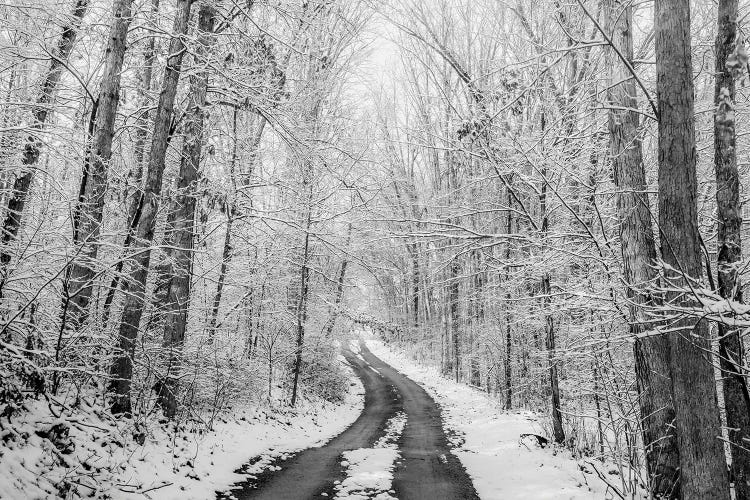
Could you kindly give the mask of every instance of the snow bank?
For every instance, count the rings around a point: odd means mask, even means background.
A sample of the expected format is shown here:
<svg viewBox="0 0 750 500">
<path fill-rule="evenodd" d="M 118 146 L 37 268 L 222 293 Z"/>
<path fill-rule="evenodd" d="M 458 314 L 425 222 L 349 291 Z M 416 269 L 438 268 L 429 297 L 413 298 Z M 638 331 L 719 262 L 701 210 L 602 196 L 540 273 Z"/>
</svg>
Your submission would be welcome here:
<svg viewBox="0 0 750 500">
<path fill-rule="evenodd" d="M 529 412 L 507 412 L 501 409 L 499 402 L 479 391 L 442 377 L 435 368 L 421 367 L 402 353 L 395 352 L 374 337 L 363 337 L 370 350 L 377 356 L 425 388 L 442 407 L 444 423 L 449 435 L 453 434 L 453 452 L 460 460 L 473 480 L 476 489 L 481 498 L 491 500 L 503 498 L 533 500 L 598 500 L 618 497 L 597 475 L 590 464 L 577 461 L 565 450 L 540 449 L 533 440 L 521 439 L 521 434 L 542 434 L 542 429 L 537 416 Z"/>
<path fill-rule="evenodd" d="M 51 407 L 61 414 L 57 418 L 45 401 L 28 402 L 29 411 L 15 418 L 0 434 L 0 498 L 8 500 L 38 498 L 97 498 L 182 500 L 214 498 L 216 490 L 222 490 L 247 477 L 233 472 L 254 457 L 259 459 L 247 473 L 258 472 L 279 456 L 323 444 L 349 426 L 359 415 L 363 407 L 363 388 L 357 379 L 343 405 L 304 402 L 295 410 L 280 408 L 255 408 L 236 411 L 226 418 L 218 418 L 210 432 L 200 423 L 182 425 L 177 433 L 152 419 L 135 427 L 131 421 L 116 421 L 100 408 L 83 405 L 75 410 Z M 48 438 L 39 435 L 59 423 L 69 431 L 69 440 L 76 449 L 65 449 Z"/>
</svg>

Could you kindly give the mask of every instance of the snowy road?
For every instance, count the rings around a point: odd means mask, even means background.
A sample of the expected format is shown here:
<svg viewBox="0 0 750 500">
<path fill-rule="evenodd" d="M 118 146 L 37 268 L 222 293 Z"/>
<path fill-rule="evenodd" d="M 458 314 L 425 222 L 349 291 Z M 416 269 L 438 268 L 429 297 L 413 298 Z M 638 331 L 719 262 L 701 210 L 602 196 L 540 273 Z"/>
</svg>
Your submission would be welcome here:
<svg viewBox="0 0 750 500">
<path fill-rule="evenodd" d="M 237 486 L 230 494 L 239 499 L 304 500 L 318 498 L 367 498 L 411 500 L 437 500 L 478 499 L 470 478 L 459 461 L 451 452 L 443 428 L 439 406 L 420 386 L 385 363 L 362 346 L 359 355 L 349 352 L 345 353 L 346 358 L 362 381 L 366 392 L 364 410 L 358 419 L 346 430 L 324 446 L 306 450 L 276 464 L 280 470 L 266 472 L 257 479 Z M 386 430 L 405 413 L 407 423 L 392 445 L 398 460 L 393 467 L 392 489 L 387 492 L 374 488 L 367 493 L 360 491 L 354 493 L 343 490 L 336 484 L 345 483 L 353 465 L 348 469 L 342 463 L 343 456 L 352 456 L 352 450 L 372 452 L 370 458 L 377 458 L 376 448 L 391 435 Z M 381 471 L 369 470 L 364 472 L 365 477 L 382 476 L 390 477 L 387 470 Z"/>
</svg>

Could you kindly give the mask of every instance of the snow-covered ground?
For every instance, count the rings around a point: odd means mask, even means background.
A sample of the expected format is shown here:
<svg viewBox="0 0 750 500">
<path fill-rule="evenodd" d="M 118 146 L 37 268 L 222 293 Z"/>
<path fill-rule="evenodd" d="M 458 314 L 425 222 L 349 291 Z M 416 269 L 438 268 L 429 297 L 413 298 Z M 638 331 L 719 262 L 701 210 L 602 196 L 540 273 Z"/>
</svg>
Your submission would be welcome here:
<svg viewBox="0 0 750 500">
<path fill-rule="evenodd" d="M 520 439 L 522 434 L 543 434 L 537 415 L 525 411 L 509 412 L 502 410 L 498 401 L 477 390 L 442 377 L 435 368 L 420 366 L 407 356 L 393 350 L 376 338 L 363 335 L 363 339 L 374 354 L 413 380 L 421 384 L 442 407 L 445 428 L 451 433 L 457 433 L 461 439 L 456 439 L 454 452 L 471 476 L 478 494 L 484 500 L 509 499 L 540 500 L 600 500 L 618 497 L 592 468 L 597 467 L 604 476 L 612 471 L 604 464 L 595 465 L 575 460 L 568 451 L 559 449 L 539 448 L 534 439 Z M 616 484 L 619 480 L 613 477 L 611 483 Z"/>
<path fill-rule="evenodd" d="M 137 430 L 145 440 L 142 446 L 137 444 L 132 423 L 114 421 L 106 412 L 89 407 L 65 412 L 56 418 L 44 401 L 29 403 L 29 412 L 20 415 L 4 430 L 0 430 L 0 499 L 17 500 L 67 497 L 76 488 L 76 497 L 95 498 L 182 500 L 214 498 L 216 490 L 222 490 L 247 477 L 233 472 L 252 458 L 261 457 L 248 473 L 259 472 L 277 457 L 324 443 L 344 430 L 360 415 L 363 405 L 363 388 L 357 379 L 343 405 L 302 402 L 296 410 L 259 408 L 234 411 L 230 417 L 216 420 L 212 431 L 205 431 L 202 424 L 186 424 L 175 434 L 153 420 Z M 69 437 L 50 440 L 37 434 L 50 428 L 69 429 Z M 68 442 L 73 444 L 69 449 L 58 449 Z"/>
</svg>

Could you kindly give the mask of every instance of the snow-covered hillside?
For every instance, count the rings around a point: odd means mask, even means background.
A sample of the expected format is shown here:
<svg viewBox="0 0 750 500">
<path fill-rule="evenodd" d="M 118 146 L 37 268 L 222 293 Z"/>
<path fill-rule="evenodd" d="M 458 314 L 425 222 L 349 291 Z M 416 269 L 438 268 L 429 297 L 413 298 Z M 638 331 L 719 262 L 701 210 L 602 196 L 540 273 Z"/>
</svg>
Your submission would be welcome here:
<svg viewBox="0 0 750 500">
<path fill-rule="evenodd" d="M 324 443 L 342 431 L 358 417 L 363 405 L 362 385 L 353 377 L 350 391 L 342 406 L 321 402 L 302 401 L 296 409 L 262 406 L 232 411 L 229 415 L 216 417 L 211 430 L 206 429 L 205 421 L 196 420 L 178 423 L 177 433 L 155 417 L 136 424 L 129 420 L 115 420 L 105 411 L 82 402 L 79 408 L 63 408 L 43 400 L 29 403 L 27 412 L 20 415 L 0 433 L 0 499 L 11 500 L 54 498 L 111 498 L 118 499 L 203 500 L 214 497 L 215 493 L 247 477 L 234 471 L 252 459 L 258 459 L 248 473 L 259 472 L 280 456 Z"/>
</svg>

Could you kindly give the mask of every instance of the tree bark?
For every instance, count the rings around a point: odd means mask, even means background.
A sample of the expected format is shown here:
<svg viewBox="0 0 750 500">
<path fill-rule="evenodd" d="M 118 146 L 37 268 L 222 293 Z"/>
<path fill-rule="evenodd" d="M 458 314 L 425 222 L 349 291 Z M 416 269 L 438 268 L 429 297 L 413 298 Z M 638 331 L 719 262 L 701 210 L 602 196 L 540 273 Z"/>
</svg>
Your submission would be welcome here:
<svg viewBox="0 0 750 500">
<path fill-rule="evenodd" d="M 150 95 L 152 87 L 154 65 L 156 58 L 155 44 L 157 36 L 150 36 L 147 41 L 143 53 L 143 68 L 140 78 L 140 84 L 137 91 L 140 104 L 142 108 L 136 121 L 134 150 L 135 168 L 128 171 L 128 182 L 134 186 L 129 193 L 130 202 L 129 207 L 129 219 L 131 219 L 141 191 L 143 172 L 146 156 L 146 146 L 148 134 L 148 127 L 151 113 L 150 106 L 152 99 Z M 159 9 L 160 0 L 151 0 L 150 22 L 155 25 Z"/>
<path fill-rule="evenodd" d="M 741 286 L 737 268 L 742 257 L 741 248 L 741 227 L 742 223 L 736 151 L 736 133 L 734 117 L 735 89 L 735 76 L 744 69 L 734 53 L 737 48 L 737 34 L 738 0 L 720 0 L 718 8 L 718 27 L 716 41 L 716 65 L 714 135 L 714 150 L 718 228 L 717 235 L 718 256 L 717 263 L 719 292 L 724 299 L 742 302 Z M 723 389 L 735 493 L 735 500 L 750 500 L 750 453 L 747 448 L 750 441 L 750 403 L 744 370 L 745 356 L 740 330 L 719 323 L 720 364 L 723 375 Z"/>
<path fill-rule="evenodd" d="M 33 179 L 35 168 L 40 156 L 43 142 L 37 134 L 43 130 L 51 113 L 54 94 L 75 42 L 83 19 L 89 5 L 89 0 L 77 0 L 68 24 L 63 29 L 51 59 L 49 68 L 43 80 L 32 114 L 31 132 L 25 141 L 21 162 L 22 172 L 14 181 L 11 195 L 8 200 L 2 234 L 2 247 L 0 247 L 0 297 L 2 297 L 9 270 L 8 267 L 12 258 L 10 245 L 15 242 L 22 223 L 23 213 Z"/>
<path fill-rule="evenodd" d="M 96 271 L 100 231 L 107 190 L 108 164 L 112 154 L 112 143 L 119 99 L 121 77 L 125 53 L 128 28 L 132 19 L 132 0 L 115 0 L 113 7 L 114 19 L 111 27 L 105 55 L 105 63 L 97 101 L 94 130 L 84 163 L 85 184 L 82 190 L 83 198 L 76 210 L 78 218 L 74 223 L 74 243 L 80 247 L 80 252 L 70 268 L 66 305 L 71 308 L 68 312 L 68 326 L 73 331 L 78 331 L 86 320 L 92 293 Z"/>
<path fill-rule="evenodd" d="M 420 287 L 421 275 L 419 259 L 420 253 L 419 243 L 416 241 L 407 245 L 407 246 L 411 260 L 411 296 L 412 322 L 415 329 L 419 329 L 420 320 L 420 316 L 419 312 L 420 304 L 419 298 L 420 294 Z"/>
<path fill-rule="evenodd" d="M 136 228 L 132 246 L 134 250 L 132 261 L 132 285 L 126 300 L 118 340 L 118 347 L 112 369 L 113 379 L 110 388 L 114 400 L 112 410 L 116 414 L 120 413 L 129 414 L 131 410 L 130 393 L 135 345 L 145 301 L 145 292 L 150 262 L 151 251 L 150 246 L 154 236 L 155 224 L 162 184 L 164 168 L 176 93 L 180 75 L 182 61 L 186 50 L 183 39 L 187 32 L 192 0 L 178 0 L 163 83 L 154 121 L 153 135 L 144 190 L 139 205 L 140 216 Z"/>
<path fill-rule="evenodd" d="M 668 267 L 664 272 L 668 287 L 690 287 L 692 281 L 702 278 L 702 264 L 696 200 L 697 190 L 694 118 L 694 93 L 692 67 L 689 0 L 657 0 L 654 5 L 658 116 L 658 164 L 659 218 L 662 258 Z M 680 460 L 681 497 L 687 500 L 711 498 L 716 500 L 729 499 L 729 486 L 723 446 L 718 437 L 721 433 L 714 374 L 710 352 L 711 346 L 706 322 L 689 317 L 679 317 L 668 324 L 673 397 L 676 415 L 675 424 Z M 688 293 L 670 291 L 665 295 L 666 303 L 684 307 L 700 306 Z"/>
<path fill-rule="evenodd" d="M 164 378 L 159 385 L 159 402 L 167 418 L 174 418 L 177 410 L 176 392 L 179 378 L 181 352 L 185 337 L 190 299 L 192 270 L 194 257 L 195 212 L 200 162 L 203 143 L 206 98 L 209 79 L 208 67 L 203 60 L 209 53 L 215 21 L 215 10 L 211 5 L 202 4 L 198 14 L 198 42 L 194 58 L 195 67 L 201 68 L 190 76 L 189 103 L 183 131 L 184 135 L 180 165 L 177 193 L 173 196 L 169 213 L 174 215 L 167 226 L 165 238 L 172 262 L 172 267 L 166 292 L 165 317 L 163 336 L 163 346 L 167 354 Z"/>
<path fill-rule="evenodd" d="M 648 288 L 657 285 L 658 274 L 655 268 L 657 257 L 644 167 L 636 90 L 636 85 L 628 68 L 615 51 L 619 51 L 629 62 L 633 57 L 632 20 L 633 15 L 631 3 L 620 0 L 607 0 L 605 17 L 613 46 L 608 50 L 609 82 L 608 100 L 610 106 L 608 119 L 609 133 L 609 152 L 612 163 L 614 181 L 617 188 L 617 203 L 623 271 L 630 316 L 629 331 L 634 340 L 634 355 L 643 441 L 650 488 L 656 498 L 678 498 L 680 494 L 679 485 L 679 457 L 673 423 L 675 415 L 671 392 L 669 342 L 665 336 L 657 335 L 643 336 L 654 327 L 649 325 L 648 308 L 661 304 L 661 299 Z"/>
</svg>

